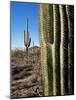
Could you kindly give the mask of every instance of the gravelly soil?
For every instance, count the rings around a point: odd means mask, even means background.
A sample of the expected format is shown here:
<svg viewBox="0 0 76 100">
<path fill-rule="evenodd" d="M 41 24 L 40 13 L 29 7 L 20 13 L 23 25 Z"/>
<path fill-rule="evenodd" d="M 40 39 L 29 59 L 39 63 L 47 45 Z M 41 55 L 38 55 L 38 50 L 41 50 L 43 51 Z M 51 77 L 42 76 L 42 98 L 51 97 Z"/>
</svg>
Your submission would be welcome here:
<svg viewBox="0 0 76 100">
<path fill-rule="evenodd" d="M 29 54 L 28 60 L 27 62 L 27 58 L 26 56 L 18 57 L 11 57 L 11 98 L 27 97 L 34 97 L 43 96 L 43 90 L 41 78 L 41 71 L 40 56 L 40 50 L 38 47 L 38 51 L 36 48 L 36 53 L 35 51 L 33 55 Z"/>
</svg>

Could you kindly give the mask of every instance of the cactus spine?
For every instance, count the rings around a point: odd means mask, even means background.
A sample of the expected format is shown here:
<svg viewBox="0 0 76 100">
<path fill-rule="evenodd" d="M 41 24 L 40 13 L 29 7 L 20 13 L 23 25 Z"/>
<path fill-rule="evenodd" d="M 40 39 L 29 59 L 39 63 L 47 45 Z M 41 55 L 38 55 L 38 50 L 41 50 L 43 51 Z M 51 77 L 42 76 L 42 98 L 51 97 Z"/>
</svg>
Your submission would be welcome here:
<svg viewBox="0 0 76 100">
<path fill-rule="evenodd" d="M 31 38 L 29 37 L 28 26 L 28 18 L 26 18 L 26 33 L 24 29 L 24 44 L 26 48 L 26 55 L 28 58 L 28 49 L 31 43 Z"/>
</svg>

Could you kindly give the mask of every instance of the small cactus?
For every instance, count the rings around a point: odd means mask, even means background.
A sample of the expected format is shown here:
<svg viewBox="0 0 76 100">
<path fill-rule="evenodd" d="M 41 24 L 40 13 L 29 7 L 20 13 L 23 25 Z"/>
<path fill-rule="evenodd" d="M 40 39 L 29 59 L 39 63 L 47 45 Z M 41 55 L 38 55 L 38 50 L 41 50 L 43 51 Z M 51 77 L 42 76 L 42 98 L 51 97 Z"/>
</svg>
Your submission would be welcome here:
<svg viewBox="0 0 76 100">
<path fill-rule="evenodd" d="M 33 49 L 34 47 L 34 40 L 33 42 Z"/>
<path fill-rule="evenodd" d="M 26 20 L 26 33 L 24 29 L 24 44 L 26 48 L 26 55 L 28 58 L 28 49 L 31 43 L 31 37 L 29 37 L 28 26 L 28 17 Z"/>
<path fill-rule="evenodd" d="M 34 53 L 35 53 L 34 48 L 34 41 L 32 41 L 32 48 L 33 60 L 33 64 L 35 60 Z"/>
</svg>

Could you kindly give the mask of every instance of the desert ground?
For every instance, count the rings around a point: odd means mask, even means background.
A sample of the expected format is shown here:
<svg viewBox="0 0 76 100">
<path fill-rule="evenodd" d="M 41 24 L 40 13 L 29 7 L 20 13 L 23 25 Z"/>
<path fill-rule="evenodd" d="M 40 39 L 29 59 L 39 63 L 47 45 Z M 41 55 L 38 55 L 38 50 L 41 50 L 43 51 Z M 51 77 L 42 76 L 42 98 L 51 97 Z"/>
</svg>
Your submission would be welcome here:
<svg viewBox="0 0 76 100">
<path fill-rule="evenodd" d="M 34 97 L 43 96 L 43 90 L 41 76 L 41 71 L 40 56 L 40 47 L 35 46 L 30 48 L 29 49 L 29 54 L 27 58 L 26 56 L 26 52 L 22 50 L 18 50 L 18 49 L 14 51 L 12 49 L 11 52 L 11 98 L 27 97 Z"/>
</svg>

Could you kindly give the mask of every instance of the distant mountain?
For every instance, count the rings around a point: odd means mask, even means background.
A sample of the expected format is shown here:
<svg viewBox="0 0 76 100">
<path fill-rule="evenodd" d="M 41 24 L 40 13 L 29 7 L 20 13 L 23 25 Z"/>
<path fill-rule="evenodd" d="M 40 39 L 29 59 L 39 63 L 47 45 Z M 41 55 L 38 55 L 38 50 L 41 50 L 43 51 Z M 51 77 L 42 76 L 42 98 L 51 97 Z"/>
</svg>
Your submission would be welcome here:
<svg viewBox="0 0 76 100">
<path fill-rule="evenodd" d="M 33 47 L 29 47 L 32 48 L 41 48 L 39 46 L 35 46 Z"/>
</svg>

